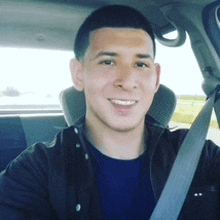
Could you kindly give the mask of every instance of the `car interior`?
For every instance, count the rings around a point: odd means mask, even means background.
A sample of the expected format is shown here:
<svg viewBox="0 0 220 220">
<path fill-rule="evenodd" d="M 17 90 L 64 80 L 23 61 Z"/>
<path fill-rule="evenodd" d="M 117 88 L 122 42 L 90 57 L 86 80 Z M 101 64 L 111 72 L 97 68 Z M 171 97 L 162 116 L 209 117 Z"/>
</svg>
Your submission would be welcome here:
<svg viewBox="0 0 220 220">
<path fill-rule="evenodd" d="M 179 47 L 185 43 L 187 34 L 189 36 L 191 47 L 197 61 L 204 80 L 202 86 L 204 93 L 208 98 L 218 86 L 220 82 L 220 5 L 220 1 L 207 0 L 116 0 L 29 0 L 0 0 L 0 46 L 5 48 L 9 47 L 24 48 L 45 49 L 67 51 L 73 51 L 73 47 L 74 39 L 78 29 L 84 20 L 94 9 L 111 4 L 119 4 L 131 6 L 139 10 L 150 22 L 154 31 L 157 41 L 163 45 L 170 47 Z M 46 110 L 43 108 L 33 110 L 28 108 L 15 109 L 11 106 L 4 106 L 0 108 L 0 172 L 5 169 L 8 163 L 21 153 L 27 147 L 37 142 L 47 141 L 51 141 L 58 132 L 62 129 L 73 124 L 81 116 L 85 113 L 85 105 L 83 93 L 77 92 L 72 85 L 71 87 L 62 89 L 59 96 L 60 106 L 58 109 Z M 163 127 L 167 127 L 176 105 L 176 97 L 172 90 L 165 85 L 161 85 L 155 96 L 153 103 L 148 113 L 149 119 Z M 220 126 L 220 120 L 219 99 L 216 98 L 215 112 Z M 166 34 L 177 30 L 177 36 L 174 40 L 166 38 Z M 183 60 L 183 65 L 187 65 Z M 188 85 L 183 85 L 186 89 Z"/>
<path fill-rule="evenodd" d="M 6 0 L 2 0 L 0 9 L 1 11 L 1 27 L 0 31 L 1 37 L 0 46 L 7 47 L 51 49 L 72 51 L 73 47 L 74 37 L 80 25 L 89 13 L 99 7 L 110 4 L 120 4 L 129 5 L 136 8 L 142 12 L 151 23 L 158 41 L 162 44 L 171 47 L 177 47 L 185 43 L 186 33 L 189 35 L 192 49 L 195 55 L 204 78 L 203 88 L 207 97 L 219 83 L 220 75 L 220 64 L 219 60 L 220 50 L 218 41 L 219 31 L 219 17 L 220 11 L 218 1 L 207 0 L 181 1 L 174 1 L 170 0 L 162 1 L 157 0 L 151 1 L 88 1 L 48 1 L 24 0 L 20 1 Z M 77 102 L 77 100 L 83 100 L 83 97 L 78 98 L 79 94 L 72 87 L 61 93 L 60 98 L 62 110 L 51 110 L 45 111 L 44 109 L 34 110 L 14 110 L 10 108 L 0 110 L 0 136 L 1 140 L 0 145 L 0 170 L 3 170 L 8 163 L 19 154 L 22 150 L 38 141 L 48 141 L 52 140 L 56 133 L 63 128 L 72 124 L 80 116 L 85 112 L 85 105 L 83 101 Z M 166 114 L 159 116 L 162 111 L 158 108 L 155 119 L 160 121 L 166 120 L 162 125 L 167 125 L 173 113 L 175 99 L 172 94 L 167 105 L 171 104 L 167 109 Z M 171 31 L 176 30 L 178 34 L 176 39 L 167 39 L 163 36 Z M 154 101 L 155 105 L 164 106 L 165 99 L 161 98 L 157 101 Z M 150 115 L 156 110 L 150 110 Z M 74 93 L 78 94 L 74 99 Z M 167 94 L 161 91 L 160 94 Z"/>
</svg>

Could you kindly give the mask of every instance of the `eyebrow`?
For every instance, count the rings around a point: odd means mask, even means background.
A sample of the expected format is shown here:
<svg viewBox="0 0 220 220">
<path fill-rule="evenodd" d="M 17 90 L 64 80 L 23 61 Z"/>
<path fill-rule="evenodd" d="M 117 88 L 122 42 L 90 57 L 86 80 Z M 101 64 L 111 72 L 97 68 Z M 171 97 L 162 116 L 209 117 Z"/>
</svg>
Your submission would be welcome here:
<svg viewBox="0 0 220 220">
<path fill-rule="evenodd" d="M 109 56 L 113 57 L 118 56 L 118 54 L 114 52 L 106 51 L 102 51 L 98 53 L 95 58 L 97 58 L 101 56 Z M 148 59 L 149 58 L 153 60 L 152 56 L 149 54 L 137 54 L 136 57 L 143 59 Z"/>
<path fill-rule="evenodd" d="M 144 59 L 148 59 L 149 58 L 153 60 L 152 56 L 149 54 L 137 54 L 136 56 L 139 58 Z"/>
<path fill-rule="evenodd" d="M 118 56 L 118 54 L 114 52 L 104 51 L 102 51 L 98 53 L 95 58 L 102 56 L 110 56 L 115 57 L 113 56 Z"/>
</svg>

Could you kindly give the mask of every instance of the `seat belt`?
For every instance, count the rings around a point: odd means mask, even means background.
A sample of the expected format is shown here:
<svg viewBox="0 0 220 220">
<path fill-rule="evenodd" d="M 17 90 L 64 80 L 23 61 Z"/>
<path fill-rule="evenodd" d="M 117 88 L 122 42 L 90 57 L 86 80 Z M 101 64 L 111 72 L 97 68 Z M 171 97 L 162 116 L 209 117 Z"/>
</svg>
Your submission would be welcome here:
<svg viewBox="0 0 220 220">
<path fill-rule="evenodd" d="M 218 120 L 220 116 L 220 101 L 219 97 L 220 86 L 217 86 L 216 88 L 209 97 L 198 116 L 196 118 L 190 129 L 187 134 L 180 148 L 166 183 L 160 197 L 152 214 L 150 220 L 177 220 L 190 186 L 202 152 L 211 118 L 212 110 L 214 106 L 215 102 L 218 103 L 218 111 L 216 108 L 216 116 L 218 113 Z M 220 121 L 217 122 L 220 126 Z"/>
<path fill-rule="evenodd" d="M 216 116 L 217 117 L 218 125 L 219 129 L 220 127 L 220 98 L 215 102 L 215 103 L 214 107 Z M 218 95 L 220 96 L 220 94 Z"/>
</svg>

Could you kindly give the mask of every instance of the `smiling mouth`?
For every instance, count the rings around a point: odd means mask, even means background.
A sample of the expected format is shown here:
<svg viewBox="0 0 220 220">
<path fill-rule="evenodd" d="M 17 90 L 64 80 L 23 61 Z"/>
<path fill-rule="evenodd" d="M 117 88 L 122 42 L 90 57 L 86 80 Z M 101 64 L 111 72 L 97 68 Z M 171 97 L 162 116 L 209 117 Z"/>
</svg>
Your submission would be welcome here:
<svg viewBox="0 0 220 220">
<path fill-rule="evenodd" d="M 138 102 L 134 100 L 123 100 L 113 99 L 109 99 L 109 101 L 112 101 L 110 102 L 116 105 L 120 105 L 125 106 L 133 105 Z"/>
</svg>

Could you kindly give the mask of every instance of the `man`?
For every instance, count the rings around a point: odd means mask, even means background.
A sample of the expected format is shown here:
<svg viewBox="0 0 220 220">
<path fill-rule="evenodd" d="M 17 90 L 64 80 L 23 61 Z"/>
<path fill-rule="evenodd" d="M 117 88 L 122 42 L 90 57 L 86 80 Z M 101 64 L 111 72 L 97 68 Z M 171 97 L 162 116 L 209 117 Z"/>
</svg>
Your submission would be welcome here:
<svg viewBox="0 0 220 220">
<path fill-rule="evenodd" d="M 186 132 L 182 130 L 171 132 L 147 121 L 145 117 L 155 94 L 159 86 L 160 70 L 159 64 L 154 63 L 155 47 L 153 32 L 147 20 L 137 11 L 126 6 L 118 6 L 114 5 L 101 8 L 92 13 L 81 26 L 76 37 L 74 49 L 76 59 L 71 60 L 70 64 L 74 85 L 77 90 L 85 92 L 86 104 L 86 115 L 73 126 L 64 130 L 57 135 L 55 140 L 51 144 L 40 143 L 27 149 L 16 159 L 12 161 L 0 177 L 0 219 L 115 219 L 125 220 L 149 219 L 164 186 L 177 153 Z M 220 178 L 219 165 L 220 150 L 211 142 L 206 142 L 193 182 L 180 215 L 180 219 L 219 219 L 218 187 Z"/>
</svg>

